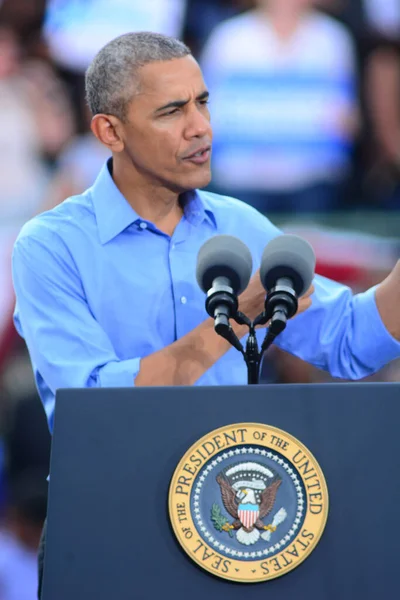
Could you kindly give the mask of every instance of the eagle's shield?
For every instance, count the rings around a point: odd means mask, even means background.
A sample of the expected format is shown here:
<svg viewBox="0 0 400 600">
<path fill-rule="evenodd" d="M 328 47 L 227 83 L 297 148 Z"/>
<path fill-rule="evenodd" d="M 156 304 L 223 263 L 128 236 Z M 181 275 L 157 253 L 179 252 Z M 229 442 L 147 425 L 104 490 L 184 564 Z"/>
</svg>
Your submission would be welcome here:
<svg viewBox="0 0 400 600">
<path fill-rule="evenodd" d="M 257 520 L 259 516 L 259 506 L 252 504 L 241 504 L 238 508 L 238 516 L 242 524 L 245 528 L 250 529 L 254 525 Z"/>
</svg>

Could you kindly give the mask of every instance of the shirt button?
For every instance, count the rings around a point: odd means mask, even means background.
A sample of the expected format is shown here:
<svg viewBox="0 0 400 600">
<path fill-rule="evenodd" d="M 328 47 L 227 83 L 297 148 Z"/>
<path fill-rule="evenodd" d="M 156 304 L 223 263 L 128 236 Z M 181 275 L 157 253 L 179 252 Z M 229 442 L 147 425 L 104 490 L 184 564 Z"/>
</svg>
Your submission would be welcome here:
<svg viewBox="0 0 400 600">
<path fill-rule="evenodd" d="M 180 299 L 180 300 L 182 304 L 186 304 L 187 302 L 187 298 L 184 296 L 183 295 Z"/>
<path fill-rule="evenodd" d="M 174 250 L 176 246 L 174 242 L 171 247 L 172 250 Z"/>
<path fill-rule="evenodd" d="M 147 228 L 147 224 L 144 222 L 140 222 L 140 225 L 139 225 L 141 229 L 145 229 Z"/>
</svg>

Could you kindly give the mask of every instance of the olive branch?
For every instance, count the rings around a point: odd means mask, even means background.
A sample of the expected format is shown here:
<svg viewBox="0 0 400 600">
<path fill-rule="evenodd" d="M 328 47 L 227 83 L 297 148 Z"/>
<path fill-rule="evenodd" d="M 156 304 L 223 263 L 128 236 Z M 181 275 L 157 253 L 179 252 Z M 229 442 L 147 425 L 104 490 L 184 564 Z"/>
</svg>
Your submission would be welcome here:
<svg viewBox="0 0 400 600">
<path fill-rule="evenodd" d="M 230 537 L 234 536 L 232 529 L 229 529 L 223 526 L 229 525 L 229 521 L 221 512 L 220 506 L 214 503 L 212 506 L 211 515 L 211 520 L 214 526 L 217 531 L 227 531 Z"/>
</svg>

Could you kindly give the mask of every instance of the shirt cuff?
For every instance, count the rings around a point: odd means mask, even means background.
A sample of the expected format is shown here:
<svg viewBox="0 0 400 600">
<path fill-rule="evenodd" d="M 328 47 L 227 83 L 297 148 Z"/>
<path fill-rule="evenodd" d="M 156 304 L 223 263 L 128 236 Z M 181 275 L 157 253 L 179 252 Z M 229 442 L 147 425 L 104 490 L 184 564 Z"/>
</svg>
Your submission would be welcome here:
<svg viewBox="0 0 400 600">
<path fill-rule="evenodd" d="M 105 388 L 122 387 L 130 387 L 134 386 L 134 381 L 140 370 L 140 358 L 131 359 L 120 361 L 110 362 L 100 368 L 97 375 L 100 386 Z"/>
<path fill-rule="evenodd" d="M 373 364 L 377 362 L 377 357 L 379 357 L 379 362 L 382 367 L 388 363 L 400 357 L 400 342 L 395 339 L 389 332 L 383 322 L 377 307 L 375 293 L 377 285 L 367 291 L 356 296 L 357 300 L 357 313 L 363 315 L 363 322 L 369 325 L 369 329 L 366 329 L 365 338 L 365 344 L 363 350 L 368 363 Z"/>
</svg>

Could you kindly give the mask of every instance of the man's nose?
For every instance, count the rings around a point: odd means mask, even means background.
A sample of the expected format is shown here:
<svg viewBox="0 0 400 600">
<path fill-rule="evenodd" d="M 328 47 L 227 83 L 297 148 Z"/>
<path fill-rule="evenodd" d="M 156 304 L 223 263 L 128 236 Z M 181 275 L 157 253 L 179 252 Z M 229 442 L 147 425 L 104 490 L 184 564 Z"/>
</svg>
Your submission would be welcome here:
<svg viewBox="0 0 400 600">
<path fill-rule="evenodd" d="M 192 110 L 188 116 L 188 119 L 185 131 L 185 136 L 188 140 L 194 137 L 204 137 L 207 135 L 211 135 L 211 127 L 209 119 L 206 115 L 197 108 Z"/>
</svg>

